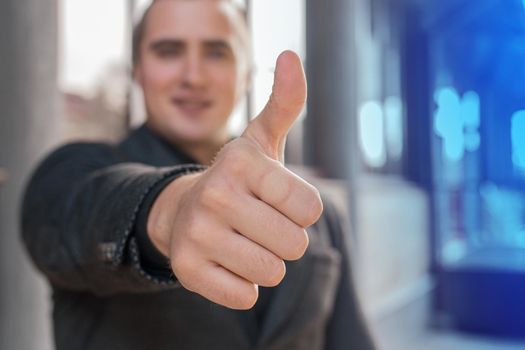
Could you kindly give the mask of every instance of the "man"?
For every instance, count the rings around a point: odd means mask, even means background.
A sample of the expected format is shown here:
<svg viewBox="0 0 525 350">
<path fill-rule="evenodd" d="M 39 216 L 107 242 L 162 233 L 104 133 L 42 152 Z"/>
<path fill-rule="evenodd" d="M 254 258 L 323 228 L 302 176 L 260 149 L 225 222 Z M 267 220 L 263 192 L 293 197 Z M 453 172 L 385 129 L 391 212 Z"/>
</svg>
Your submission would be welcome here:
<svg viewBox="0 0 525 350">
<path fill-rule="evenodd" d="M 267 106 L 238 139 L 229 142 L 225 124 L 235 105 L 246 90 L 249 77 L 249 46 L 246 25 L 239 9 L 227 0 L 156 0 L 135 30 L 134 76 L 143 89 L 148 118 L 146 124 L 117 145 L 81 143 L 67 145 L 52 153 L 37 169 L 27 189 L 23 209 L 22 226 L 24 240 L 36 264 L 53 286 L 55 341 L 59 349 L 373 349 L 359 312 L 350 279 L 343 229 L 331 204 L 325 201 L 324 215 L 319 194 L 315 188 L 283 167 L 282 160 L 286 134 L 302 109 L 306 96 L 306 85 L 300 60 L 293 52 L 285 52 L 278 58 L 272 95 Z"/>
</svg>

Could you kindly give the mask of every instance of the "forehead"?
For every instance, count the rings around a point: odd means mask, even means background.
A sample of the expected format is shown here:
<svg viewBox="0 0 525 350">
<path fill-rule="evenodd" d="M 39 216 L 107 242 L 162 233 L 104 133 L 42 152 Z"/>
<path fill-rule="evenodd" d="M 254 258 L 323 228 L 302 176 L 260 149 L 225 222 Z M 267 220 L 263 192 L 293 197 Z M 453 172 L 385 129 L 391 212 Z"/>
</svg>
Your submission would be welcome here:
<svg viewBox="0 0 525 350">
<path fill-rule="evenodd" d="M 145 39 L 170 38 L 175 38 L 184 40 L 218 38 L 228 39 L 235 36 L 236 21 L 239 21 L 236 17 L 235 10 L 231 5 L 224 1 L 218 0 L 156 0 L 152 6 L 146 20 Z"/>
</svg>

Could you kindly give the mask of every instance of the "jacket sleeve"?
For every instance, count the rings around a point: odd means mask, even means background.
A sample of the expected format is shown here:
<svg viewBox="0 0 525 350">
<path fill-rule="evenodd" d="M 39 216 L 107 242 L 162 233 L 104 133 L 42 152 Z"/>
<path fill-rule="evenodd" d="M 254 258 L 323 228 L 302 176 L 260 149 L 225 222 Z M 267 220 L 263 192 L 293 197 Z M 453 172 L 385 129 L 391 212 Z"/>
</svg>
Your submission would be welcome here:
<svg viewBox="0 0 525 350">
<path fill-rule="evenodd" d="M 91 292 L 102 297 L 122 292 L 136 293 L 157 291 L 181 286 L 170 273 L 152 273 L 144 263 L 135 233 L 137 217 L 145 216 L 153 202 L 152 197 L 158 194 L 163 187 L 179 176 L 204 169 L 198 165 L 182 165 L 166 168 L 158 168 L 137 164 L 120 162 L 113 147 L 103 144 L 70 144 L 58 149 L 43 161 L 34 173 L 26 189 L 21 210 L 22 238 L 37 268 L 43 272 L 55 288 Z"/>
<path fill-rule="evenodd" d="M 341 277 L 338 289 L 336 293 L 336 298 L 332 316 L 329 320 L 326 337 L 326 350 L 348 349 L 371 350 L 376 349 L 364 317 L 362 313 L 358 296 L 354 284 L 351 268 L 351 262 L 348 241 L 350 239 L 348 230 L 349 224 L 345 215 L 342 215 L 340 209 L 336 207 L 332 201 L 323 198 L 324 207 L 324 212 L 327 217 L 327 221 L 333 246 L 341 253 Z"/>
</svg>

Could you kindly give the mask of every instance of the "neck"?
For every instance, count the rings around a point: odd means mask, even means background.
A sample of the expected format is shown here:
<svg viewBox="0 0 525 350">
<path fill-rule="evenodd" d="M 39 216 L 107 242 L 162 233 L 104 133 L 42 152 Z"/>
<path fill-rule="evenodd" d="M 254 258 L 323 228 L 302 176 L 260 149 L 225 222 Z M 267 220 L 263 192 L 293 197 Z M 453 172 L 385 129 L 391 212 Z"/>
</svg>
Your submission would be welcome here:
<svg viewBox="0 0 525 350">
<path fill-rule="evenodd" d="M 175 138 L 162 132 L 161 130 L 157 130 L 154 125 L 147 123 L 148 127 L 155 132 L 164 137 L 166 141 L 170 143 L 201 164 L 206 165 L 210 165 L 218 151 L 227 143 L 230 137 L 226 129 L 226 128 L 207 139 L 193 142 Z"/>
<path fill-rule="evenodd" d="M 208 140 L 201 142 L 177 142 L 173 144 L 190 156 L 201 164 L 210 166 L 215 156 L 227 141 L 228 139 L 227 135 L 224 137 L 219 138 L 212 140 Z"/>
</svg>

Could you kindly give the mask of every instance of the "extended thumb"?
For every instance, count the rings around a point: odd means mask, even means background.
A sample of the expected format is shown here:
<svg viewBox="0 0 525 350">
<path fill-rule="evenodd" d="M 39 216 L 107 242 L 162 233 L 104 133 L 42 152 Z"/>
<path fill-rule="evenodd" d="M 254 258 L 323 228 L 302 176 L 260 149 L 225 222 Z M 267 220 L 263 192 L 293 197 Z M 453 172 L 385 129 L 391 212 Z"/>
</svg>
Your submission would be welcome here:
<svg viewBox="0 0 525 350">
<path fill-rule="evenodd" d="M 261 113 L 252 121 L 243 134 L 243 136 L 251 139 L 260 145 L 267 155 L 274 159 L 282 161 L 286 137 L 293 124 L 299 116 L 306 100 L 307 90 L 305 75 L 301 61 L 298 55 L 291 51 L 285 51 L 279 55 L 277 60 L 272 93 L 267 104 Z"/>
</svg>

